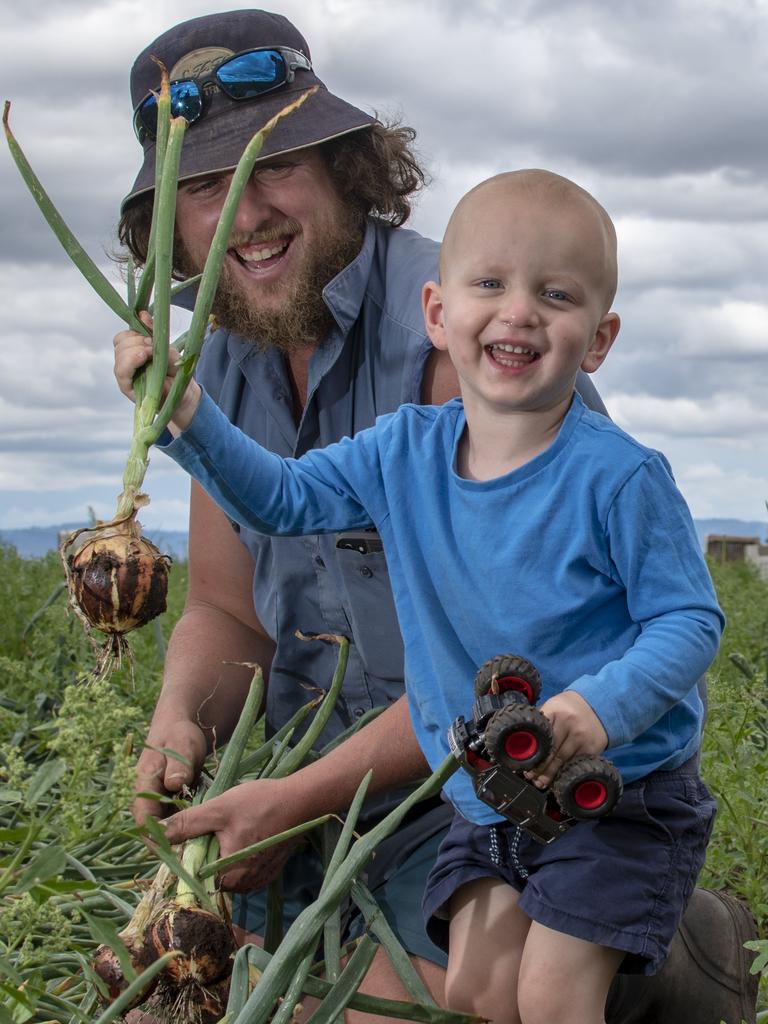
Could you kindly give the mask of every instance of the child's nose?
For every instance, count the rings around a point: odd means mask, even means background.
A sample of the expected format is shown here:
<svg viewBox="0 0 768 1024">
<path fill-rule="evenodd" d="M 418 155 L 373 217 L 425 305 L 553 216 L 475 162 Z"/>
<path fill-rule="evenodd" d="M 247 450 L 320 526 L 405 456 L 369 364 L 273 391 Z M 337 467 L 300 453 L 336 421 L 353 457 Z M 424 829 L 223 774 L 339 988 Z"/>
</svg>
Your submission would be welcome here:
<svg viewBox="0 0 768 1024">
<path fill-rule="evenodd" d="M 518 328 L 524 328 L 538 325 L 540 321 L 536 297 L 528 294 L 509 295 L 500 312 L 499 317 L 502 323 L 513 329 Z"/>
</svg>

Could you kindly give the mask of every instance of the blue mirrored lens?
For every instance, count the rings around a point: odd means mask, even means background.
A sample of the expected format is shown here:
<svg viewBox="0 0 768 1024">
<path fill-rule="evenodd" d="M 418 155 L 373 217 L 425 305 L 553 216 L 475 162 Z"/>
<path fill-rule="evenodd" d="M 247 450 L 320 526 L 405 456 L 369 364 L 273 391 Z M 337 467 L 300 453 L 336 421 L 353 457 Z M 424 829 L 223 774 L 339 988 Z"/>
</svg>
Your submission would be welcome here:
<svg viewBox="0 0 768 1024">
<path fill-rule="evenodd" d="M 196 121 L 202 113 L 202 97 L 198 85 L 192 81 L 182 81 L 170 84 L 171 105 L 171 117 L 183 116 L 190 123 Z M 137 111 L 136 126 L 144 129 L 154 139 L 157 133 L 157 100 L 155 95 L 151 94 L 142 103 Z"/>
<path fill-rule="evenodd" d="M 216 71 L 216 78 L 223 91 L 232 99 L 245 99 L 252 98 L 283 84 L 287 76 L 285 60 L 281 54 L 274 50 L 262 50 L 243 54 L 223 63 Z"/>
<path fill-rule="evenodd" d="M 179 81 L 170 85 L 171 104 L 171 113 L 173 117 L 183 116 L 190 124 L 200 117 L 202 110 L 202 95 L 197 83 L 193 81 Z"/>
</svg>

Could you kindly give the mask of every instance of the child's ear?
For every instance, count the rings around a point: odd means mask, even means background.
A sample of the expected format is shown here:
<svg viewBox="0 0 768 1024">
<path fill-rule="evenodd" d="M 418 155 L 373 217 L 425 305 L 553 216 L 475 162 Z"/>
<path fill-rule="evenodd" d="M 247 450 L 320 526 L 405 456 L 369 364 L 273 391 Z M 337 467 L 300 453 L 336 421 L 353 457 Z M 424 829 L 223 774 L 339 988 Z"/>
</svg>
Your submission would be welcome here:
<svg viewBox="0 0 768 1024">
<path fill-rule="evenodd" d="M 599 324 L 592 342 L 581 365 L 581 369 L 588 373 L 593 373 L 601 366 L 608 354 L 618 333 L 620 326 L 620 319 L 617 313 L 609 312 L 604 315 Z"/>
<path fill-rule="evenodd" d="M 433 281 L 428 281 L 422 288 L 422 307 L 426 329 L 434 347 L 441 350 L 446 350 L 443 304 L 439 284 Z"/>
</svg>

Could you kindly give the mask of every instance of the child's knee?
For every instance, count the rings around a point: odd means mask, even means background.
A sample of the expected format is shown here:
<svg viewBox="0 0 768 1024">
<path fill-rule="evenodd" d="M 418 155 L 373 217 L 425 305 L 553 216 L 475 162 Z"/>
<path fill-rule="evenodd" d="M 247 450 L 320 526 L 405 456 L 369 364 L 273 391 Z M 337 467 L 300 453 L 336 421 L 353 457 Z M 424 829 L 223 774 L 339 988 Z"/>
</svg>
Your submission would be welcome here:
<svg viewBox="0 0 768 1024">
<path fill-rule="evenodd" d="M 574 940 L 579 945 L 569 950 L 569 939 L 564 944 L 557 942 L 554 948 L 545 943 L 532 943 L 532 948 L 527 948 L 518 981 L 517 994 L 517 1006 L 522 1024 L 551 1024 L 556 1021 L 560 1024 L 601 1024 L 604 1020 L 604 1012 L 608 989 L 623 954 L 618 951 Z"/>
<path fill-rule="evenodd" d="M 529 984 L 521 977 L 518 984 L 517 1003 L 521 1024 L 551 1024 L 556 1021 L 560 1024 L 564 1024 L 571 1019 L 568 1015 L 567 993 L 560 991 L 554 991 L 555 985 L 551 982 L 545 986 Z"/>
<path fill-rule="evenodd" d="M 521 1024 L 521 1019 L 517 1011 L 517 1004 L 515 990 L 515 978 L 510 978 L 509 987 L 504 993 L 491 993 L 487 986 L 479 986 L 471 971 L 456 969 L 452 970 L 449 962 L 445 985 L 445 1004 L 448 1009 L 459 1012 L 479 1015 L 493 1020 L 493 1024 Z"/>
</svg>

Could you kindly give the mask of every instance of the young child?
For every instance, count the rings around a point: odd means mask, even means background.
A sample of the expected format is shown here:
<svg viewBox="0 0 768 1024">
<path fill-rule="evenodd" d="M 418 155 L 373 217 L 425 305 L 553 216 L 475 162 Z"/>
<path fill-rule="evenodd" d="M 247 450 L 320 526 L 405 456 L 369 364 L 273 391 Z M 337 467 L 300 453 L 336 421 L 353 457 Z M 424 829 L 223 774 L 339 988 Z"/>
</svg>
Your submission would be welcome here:
<svg viewBox="0 0 768 1024">
<path fill-rule="evenodd" d="M 562 762 L 577 754 L 606 753 L 622 773 L 625 795 L 609 817 L 579 823 L 551 845 L 539 845 L 476 799 L 467 773 L 457 771 L 445 788 L 457 814 L 429 879 L 423 903 L 431 936 L 449 950 L 446 1001 L 451 1008 L 480 1013 L 504 1024 L 547 1022 L 594 1024 L 602 1020 L 607 991 L 617 969 L 653 973 L 662 962 L 704 858 L 715 806 L 695 767 L 703 714 L 695 684 L 716 654 L 723 621 L 687 508 L 662 455 L 637 443 L 605 417 L 588 411 L 573 389 L 578 368 L 593 373 L 605 360 L 620 326 L 612 307 L 617 275 L 615 231 L 608 215 L 588 193 L 557 174 L 529 169 L 493 177 L 464 196 L 450 220 L 441 253 L 440 281 L 425 284 L 423 300 L 427 332 L 436 348 L 447 350 L 460 378 L 462 397 L 439 407 L 404 406 L 353 438 L 289 461 L 265 451 L 235 429 L 195 382 L 190 385 L 174 418 L 175 439 L 165 447 L 235 520 L 268 534 L 312 534 L 375 526 L 383 540 L 405 646 L 407 686 L 413 729 L 433 768 L 448 754 L 446 731 L 458 714 L 470 716 L 476 668 L 496 654 L 512 652 L 533 660 L 543 676 L 542 709 L 553 725 L 555 754 L 536 772 L 537 785 L 548 785 Z M 125 331 L 116 338 L 116 374 L 122 390 L 130 395 L 133 372 L 148 359 L 147 341 Z"/>
</svg>

